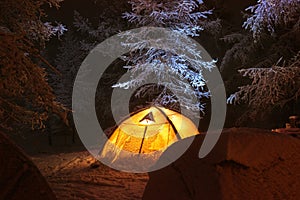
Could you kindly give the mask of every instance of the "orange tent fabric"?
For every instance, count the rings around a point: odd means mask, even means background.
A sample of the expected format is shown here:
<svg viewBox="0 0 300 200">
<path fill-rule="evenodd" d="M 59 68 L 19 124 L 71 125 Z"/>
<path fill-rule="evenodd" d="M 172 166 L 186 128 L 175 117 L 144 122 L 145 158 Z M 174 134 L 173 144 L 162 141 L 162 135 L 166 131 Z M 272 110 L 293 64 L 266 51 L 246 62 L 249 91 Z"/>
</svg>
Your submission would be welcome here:
<svg viewBox="0 0 300 200">
<path fill-rule="evenodd" d="M 199 134 L 198 130 L 191 120 L 179 113 L 162 107 L 153 106 L 143 110 L 134 114 L 121 122 L 112 134 L 102 150 L 101 157 L 110 157 L 110 162 L 114 162 L 126 157 L 136 155 L 145 155 L 145 157 L 156 160 L 166 148 L 178 140 Z"/>
</svg>

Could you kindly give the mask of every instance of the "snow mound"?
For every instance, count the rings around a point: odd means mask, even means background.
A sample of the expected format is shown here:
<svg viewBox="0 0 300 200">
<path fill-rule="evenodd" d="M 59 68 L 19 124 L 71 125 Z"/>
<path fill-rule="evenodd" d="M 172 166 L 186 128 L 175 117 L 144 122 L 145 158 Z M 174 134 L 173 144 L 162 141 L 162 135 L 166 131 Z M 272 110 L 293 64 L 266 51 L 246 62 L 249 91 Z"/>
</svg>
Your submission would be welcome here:
<svg viewBox="0 0 300 200">
<path fill-rule="evenodd" d="M 233 128 L 224 130 L 218 142 L 213 150 L 209 155 L 202 159 L 198 159 L 198 153 L 204 138 L 205 134 L 196 136 L 193 143 L 183 156 L 171 165 L 158 171 L 153 172 L 149 174 L 150 178 L 143 196 L 144 200 L 153 199 L 222 199 L 226 200 L 237 199 L 297 199 L 300 195 L 300 142 L 299 138 L 289 136 L 258 129 L 240 128 Z M 173 145 L 170 149 L 177 147 L 178 143 Z"/>
</svg>

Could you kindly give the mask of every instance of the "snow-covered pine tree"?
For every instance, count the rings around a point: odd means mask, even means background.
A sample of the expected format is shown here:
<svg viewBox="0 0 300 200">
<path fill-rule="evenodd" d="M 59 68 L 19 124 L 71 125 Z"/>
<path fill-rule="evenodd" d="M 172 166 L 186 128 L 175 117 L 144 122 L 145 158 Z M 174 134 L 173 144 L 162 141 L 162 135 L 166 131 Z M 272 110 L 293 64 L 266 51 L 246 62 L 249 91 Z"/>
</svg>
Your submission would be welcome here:
<svg viewBox="0 0 300 200">
<path fill-rule="evenodd" d="M 203 28 L 200 24 L 207 20 L 208 15 L 213 12 L 206 9 L 201 0 L 175 0 L 171 1 L 161 0 L 132 0 L 128 2 L 132 5 L 132 12 L 128 12 L 124 14 L 124 18 L 139 27 L 144 26 L 169 28 L 174 31 L 174 37 L 170 41 L 171 46 L 166 47 L 171 51 L 166 51 L 161 49 L 151 48 L 146 49 L 145 45 L 148 41 L 143 40 L 147 34 L 152 34 L 148 30 L 136 33 L 132 32 L 127 35 L 130 38 L 123 44 L 133 52 L 123 58 L 127 63 L 126 67 L 132 75 L 138 75 L 134 79 L 114 85 L 114 87 L 126 88 L 130 88 L 142 85 L 143 81 L 150 75 L 154 74 L 159 87 L 163 86 L 161 93 L 154 99 L 152 103 L 156 103 L 162 105 L 167 105 L 171 107 L 178 103 L 188 110 L 198 112 L 203 111 L 204 107 L 203 103 L 199 102 L 195 104 L 192 100 L 194 96 L 200 99 L 204 97 L 209 97 L 209 93 L 205 88 L 205 82 L 202 72 L 203 69 L 210 69 L 214 67 L 215 61 L 203 61 L 201 54 L 194 46 L 188 46 L 175 35 L 178 33 L 187 38 L 197 36 Z M 155 88 L 153 85 L 146 85 L 137 91 L 137 96 L 142 94 L 154 92 Z M 175 53 L 183 49 L 187 50 L 191 56 L 185 55 L 179 55 Z M 168 88 L 172 88 L 172 90 L 176 90 L 177 96 L 168 92 Z M 159 38 L 154 42 L 159 43 Z M 137 48 L 139 51 L 132 51 Z"/>
<path fill-rule="evenodd" d="M 44 127 L 43 123 L 47 118 L 49 112 L 55 112 L 63 117 L 64 106 L 57 102 L 52 90 L 47 81 L 45 69 L 42 67 L 42 63 L 46 63 L 46 67 L 56 71 L 41 55 L 41 51 L 48 40 L 55 35 L 61 36 L 66 29 L 62 24 L 53 25 L 49 22 L 43 21 L 45 17 L 44 8 L 45 5 L 59 7 L 60 0 L 30 0 L 26 1 L 18 0 L 2 0 L 0 3 L 0 75 L 0 129 L 4 130 L 13 129 L 13 130 L 20 129 L 24 130 L 24 124 L 33 126 L 31 128 Z"/>
<path fill-rule="evenodd" d="M 254 41 L 261 45 L 261 48 L 264 52 L 265 57 L 252 62 L 252 67 L 239 70 L 242 75 L 249 78 L 253 81 L 247 85 L 239 87 L 239 90 L 228 98 L 228 103 L 248 103 L 250 109 L 246 114 L 248 119 L 250 118 L 255 119 L 268 113 L 278 106 L 282 107 L 291 102 L 296 102 L 300 95 L 300 59 L 299 55 L 300 49 L 300 43 L 299 39 L 300 31 L 300 0 L 259 0 L 257 4 L 248 8 L 252 13 L 244 23 L 244 28 L 248 29 L 252 32 Z M 275 59 L 279 60 L 275 65 L 270 62 L 276 63 Z M 264 44 L 271 43 L 268 47 Z M 293 111 L 299 113 L 300 111 Z"/>
<path fill-rule="evenodd" d="M 253 34 L 253 38 L 258 39 L 262 34 L 267 32 L 273 35 L 277 34 L 278 29 L 282 29 L 283 27 L 287 28 L 294 24 L 299 20 L 300 6 L 300 0 L 258 0 L 257 4 L 253 6 L 248 7 L 245 11 L 249 11 L 253 14 L 247 18 L 243 25 L 245 28 L 250 30 Z"/>
<path fill-rule="evenodd" d="M 250 84 L 239 87 L 239 91 L 231 95 L 228 99 L 228 103 L 248 103 L 249 107 L 251 108 L 250 112 L 247 112 L 248 117 L 253 120 L 257 118 L 262 117 L 270 112 L 277 107 L 282 108 L 288 103 L 292 101 L 297 101 L 300 96 L 300 51 L 297 56 L 292 59 L 283 66 L 278 65 L 276 64 L 271 67 L 267 68 L 251 68 L 238 70 L 242 75 L 251 79 L 251 83 Z"/>
<path fill-rule="evenodd" d="M 239 63 L 238 69 L 244 68 L 263 67 L 271 66 L 278 61 L 280 57 L 284 57 L 284 59 L 289 59 L 297 54 L 298 50 L 295 44 L 292 40 L 295 37 L 299 30 L 299 22 L 300 0 L 259 0 L 256 5 L 250 6 L 246 9 L 247 13 L 245 15 L 247 18 L 243 25 L 244 30 L 240 30 L 237 32 L 232 32 L 221 39 L 225 42 L 232 45 L 232 46 L 226 53 L 222 61 L 221 70 L 225 70 L 232 67 L 232 63 Z"/>
</svg>

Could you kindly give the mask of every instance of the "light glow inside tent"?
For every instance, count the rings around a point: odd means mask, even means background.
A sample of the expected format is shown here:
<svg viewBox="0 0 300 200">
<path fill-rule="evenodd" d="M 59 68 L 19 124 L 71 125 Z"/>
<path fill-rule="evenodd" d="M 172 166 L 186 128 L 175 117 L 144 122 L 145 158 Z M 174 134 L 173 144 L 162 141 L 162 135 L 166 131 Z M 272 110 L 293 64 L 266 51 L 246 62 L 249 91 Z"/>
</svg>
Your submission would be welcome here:
<svg viewBox="0 0 300 200">
<path fill-rule="evenodd" d="M 142 125 L 148 125 L 156 123 L 155 122 L 153 115 L 153 114 L 151 111 L 149 114 L 144 117 L 144 118 L 139 121 L 139 124 Z"/>
<path fill-rule="evenodd" d="M 185 138 L 199 134 L 198 130 L 191 120 L 181 114 L 166 108 L 153 106 L 136 113 L 121 122 L 112 134 L 102 150 L 101 157 L 108 157 L 113 162 L 131 156 L 138 155 L 139 157 L 144 154 L 148 158 L 152 153 L 158 159 L 157 155 L 161 155 L 167 148 L 175 142 Z"/>
</svg>

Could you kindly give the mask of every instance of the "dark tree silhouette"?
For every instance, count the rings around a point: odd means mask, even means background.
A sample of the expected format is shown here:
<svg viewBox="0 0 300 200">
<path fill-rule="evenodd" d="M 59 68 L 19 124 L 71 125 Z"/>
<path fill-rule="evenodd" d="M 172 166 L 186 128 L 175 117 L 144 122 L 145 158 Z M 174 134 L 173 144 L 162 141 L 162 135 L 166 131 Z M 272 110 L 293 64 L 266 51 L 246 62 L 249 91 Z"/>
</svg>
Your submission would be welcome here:
<svg viewBox="0 0 300 200">
<path fill-rule="evenodd" d="M 53 25 L 49 22 L 44 22 L 41 20 L 45 15 L 42 7 L 46 4 L 56 7 L 59 7 L 59 0 L 30 0 L 26 1 L 18 0 L 2 0 L 0 3 L 0 89 L 0 129 L 14 129 L 24 124 L 31 124 L 32 128 L 43 127 L 43 123 L 47 118 L 49 112 L 53 112 L 58 114 L 64 118 L 64 107 L 56 101 L 52 90 L 47 82 L 45 68 L 41 67 L 43 63 L 52 70 L 55 71 L 57 70 L 52 66 L 42 57 L 40 53 L 47 41 L 54 35 L 62 35 L 65 30 L 64 26 L 60 24 Z"/>
</svg>

